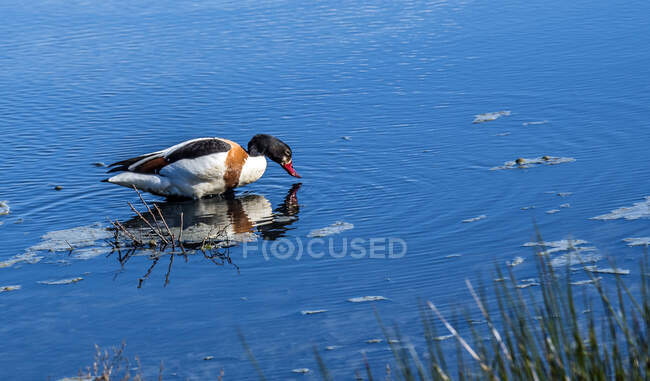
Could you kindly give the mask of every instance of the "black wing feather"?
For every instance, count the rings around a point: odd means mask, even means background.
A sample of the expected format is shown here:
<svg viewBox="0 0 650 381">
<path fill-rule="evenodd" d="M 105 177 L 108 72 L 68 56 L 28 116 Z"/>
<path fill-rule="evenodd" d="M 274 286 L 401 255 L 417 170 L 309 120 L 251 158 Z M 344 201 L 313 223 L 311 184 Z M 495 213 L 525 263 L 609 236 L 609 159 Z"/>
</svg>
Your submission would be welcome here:
<svg viewBox="0 0 650 381">
<path fill-rule="evenodd" d="M 210 154 L 229 151 L 231 148 L 230 144 L 220 139 L 210 138 L 212 139 L 204 139 L 195 141 L 182 146 L 166 155 L 165 157 L 169 163 L 184 159 L 192 159 Z"/>
<path fill-rule="evenodd" d="M 164 156 L 164 163 L 158 163 L 152 170 L 155 174 L 164 166 L 183 159 L 192 159 L 210 154 L 229 151 L 232 148 L 230 144 L 220 139 L 214 138 L 205 138 L 185 144 L 170 152 Z M 130 166 L 138 162 L 149 158 L 153 159 L 160 158 L 161 151 L 119 161 L 109 165 L 109 167 L 116 167 L 109 170 L 108 173 L 122 171 L 129 171 Z M 148 166 L 149 160 L 146 161 L 131 170 L 134 172 L 141 172 L 145 173 L 150 172 Z"/>
<path fill-rule="evenodd" d="M 158 153 L 151 153 L 143 155 L 137 157 L 131 158 L 113 163 L 108 166 L 108 167 L 112 167 L 116 166 L 118 167 L 113 168 L 108 171 L 108 173 L 120 171 L 127 171 L 129 166 L 139 161 L 152 156 L 156 155 Z"/>
</svg>

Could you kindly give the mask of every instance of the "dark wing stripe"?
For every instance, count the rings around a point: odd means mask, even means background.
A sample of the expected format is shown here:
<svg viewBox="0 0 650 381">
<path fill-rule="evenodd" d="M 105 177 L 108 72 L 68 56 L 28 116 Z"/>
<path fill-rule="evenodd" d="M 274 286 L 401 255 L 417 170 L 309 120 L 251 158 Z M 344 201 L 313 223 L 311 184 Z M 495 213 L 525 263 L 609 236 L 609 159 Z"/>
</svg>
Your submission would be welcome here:
<svg viewBox="0 0 650 381">
<path fill-rule="evenodd" d="M 109 170 L 108 173 L 122 171 L 128 171 L 130 166 L 138 162 L 154 156 L 159 155 L 159 152 L 155 152 L 124 160 L 110 164 L 108 167 L 116 167 Z"/>
<path fill-rule="evenodd" d="M 127 167 L 137 162 L 153 155 L 158 154 L 158 152 L 154 153 L 151 153 L 132 158 L 110 164 L 108 167 L 118 166 L 122 166 Z"/>
<path fill-rule="evenodd" d="M 121 171 L 126 171 L 128 170 L 128 166 L 121 166 L 110 169 L 106 172 L 109 173 Z"/>
<path fill-rule="evenodd" d="M 184 145 L 165 155 L 165 157 L 169 163 L 184 159 L 191 159 L 215 153 L 224 152 L 228 152 L 231 148 L 230 144 L 222 140 L 213 138 L 211 139 L 204 139 L 195 141 Z"/>
<path fill-rule="evenodd" d="M 129 171 L 139 173 L 147 173 L 156 174 L 167 165 L 183 159 L 191 159 L 215 153 L 224 152 L 228 152 L 231 148 L 230 144 L 220 139 L 212 138 L 205 138 L 192 141 L 179 147 L 168 153 L 163 157 L 160 156 L 163 151 L 151 153 L 128 159 L 111 164 L 109 167 L 116 167 L 109 170 L 108 173 L 120 171 Z M 128 169 L 135 164 L 138 164 L 135 168 Z"/>
<path fill-rule="evenodd" d="M 132 172 L 141 173 L 150 173 L 155 174 L 159 172 L 163 168 L 170 163 L 163 157 L 156 157 L 146 161 L 136 167 L 132 169 Z"/>
</svg>

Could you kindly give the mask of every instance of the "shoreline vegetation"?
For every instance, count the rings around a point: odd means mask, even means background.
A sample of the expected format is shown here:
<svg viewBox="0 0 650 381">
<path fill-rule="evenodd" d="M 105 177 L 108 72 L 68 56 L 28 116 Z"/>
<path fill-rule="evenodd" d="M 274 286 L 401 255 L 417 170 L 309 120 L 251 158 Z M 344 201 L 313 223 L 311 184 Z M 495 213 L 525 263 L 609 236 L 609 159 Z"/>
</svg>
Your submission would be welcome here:
<svg viewBox="0 0 650 381">
<path fill-rule="evenodd" d="M 563 268 L 554 267 L 538 233 L 539 245 L 534 248 L 540 287 L 522 289 L 510 266 L 496 267 L 493 287 L 474 287 L 469 280 L 465 282 L 474 305 L 465 306 L 464 317 L 451 319 L 443 315 L 432 301 L 419 303 L 425 348 L 417 348 L 401 335 L 398 326 L 387 327 L 376 312 L 378 322 L 393 355 L 392 360 L 380 370 L 372 368 L 367 358 L 362 353 L 365 369 L 349 370 L 356 380 L 467 380 L 471 379 L 502 380 L 646 380 L 650 375 L 650 306 L 647 249 L 640 262 L 640 284 L 631 290 L 617 271 L 609 275 L 615 278 L 613 290 L 605 287 L 603 279 L 587 269 L 588 265 L 583 263 L 582 268 L 590 279 L 578 282 L 572 281 L 572 267 L 568 264 Z M 124 357 L 124 344 L 111 353 L 97 349 L 94 365 L 77 377 L 62 379 L 66 381 L 79 380 L 145 380 L 138 369 L 132 376 L 129 360 Z M 333 380 L 328 366 L 315 346 L 314 353 L 318 370 L 302 369 L 300 373 L 318 372 L 323 380 Z M 240 341 L 260 380 L 265 380 L 264 373 L 241 331 Z M 455 341 L 456 351 L 441 348 L 442 337 Z M 483 324 L 473 324 L 477 315 L 469 313 L 468 306 L 477 309 Z M 214 378 L 219 380 L 228 378 L 222 369 Z M 164 380 L 162 363 L 158 380 Z M 493 296 L 488 306 L 488 294 Z"/>
</svg>

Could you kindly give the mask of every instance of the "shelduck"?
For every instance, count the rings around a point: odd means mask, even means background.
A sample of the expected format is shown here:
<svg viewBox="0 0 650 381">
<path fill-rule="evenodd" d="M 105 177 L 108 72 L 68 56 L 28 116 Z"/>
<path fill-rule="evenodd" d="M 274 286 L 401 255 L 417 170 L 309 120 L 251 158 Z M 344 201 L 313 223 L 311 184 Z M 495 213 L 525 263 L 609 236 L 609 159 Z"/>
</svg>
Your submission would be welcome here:
<svg viewBox="0 0 650 381">
<path fill-rule="evenodd" d="M 282 166 L 287 173 L 295 177 L 300 177 L 293 167 L 291 147 L 272 135 L 258 134 L 251 139 L 246 150 L 231 140 L 215 137 L 199 138 L 186 141 L 163 150 L 124 160 L 111 164 L 109 172 L 123 172 L 102 181 L 128 187 L 134 187 L 160 196 L 175 197 L 200 198 L 210 195 L 218 195 L 232 189 L 246 185 L 256 181 L 264 174 L 267 165 L 266 157 Z"/>
</svg>

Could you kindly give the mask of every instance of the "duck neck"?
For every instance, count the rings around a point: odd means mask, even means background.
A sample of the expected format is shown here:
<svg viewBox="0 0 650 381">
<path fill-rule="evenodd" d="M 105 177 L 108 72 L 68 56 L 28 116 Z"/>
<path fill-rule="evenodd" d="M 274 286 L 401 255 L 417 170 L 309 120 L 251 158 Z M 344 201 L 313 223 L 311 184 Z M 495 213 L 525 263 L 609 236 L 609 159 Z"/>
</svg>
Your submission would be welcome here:
<svg viewBox="0 0 650 381">
<path fill-rule="evenodd" d="M 259 149 L 256 145 L 251 146 L 253 147 L 249 147 L 249 148 L 247 151 L 248 155 L 254 157 L 264 156 L 265 153 Z"/>
<path fill-rule="evenodd" d="M 264 156 L 266 153 L 266 149 L 267 145 L 265 143 L 264 145 L 266 136 L 264 135 L 256 135 L 249 141 L 248 146 L 247 152 L 250 156 L 255 157 Z"/>
</svg>

